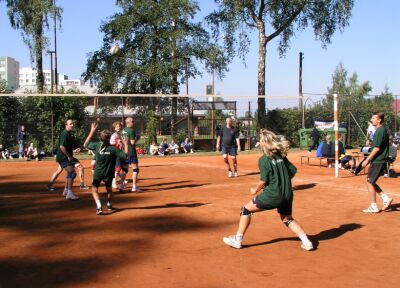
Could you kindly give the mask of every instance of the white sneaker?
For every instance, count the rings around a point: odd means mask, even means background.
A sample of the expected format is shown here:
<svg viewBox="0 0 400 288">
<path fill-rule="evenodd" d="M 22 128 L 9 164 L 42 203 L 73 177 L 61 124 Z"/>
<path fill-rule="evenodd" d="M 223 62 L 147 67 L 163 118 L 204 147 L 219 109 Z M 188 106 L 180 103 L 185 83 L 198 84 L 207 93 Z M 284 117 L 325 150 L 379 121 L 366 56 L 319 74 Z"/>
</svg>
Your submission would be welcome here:
<svg viewBox="0 0 400 288">
<path fill-rule="evenodd" d="M 119 188 L 116 182 L 117 181 L 113 181 L 112 184 L 112 188 L 116 188 L 115 189 Z"/>
<path fill-rule="evenodd" d="M 133 186 L 131 190 L 133 192 L 140 192 L 141 191 L 139 187 L 137 186 Z"/>
<path fill-rule="evenodd" d="M 73 200 L 77 200 L 80 198 L 74 194 L 71 190 L 68 190 L 66 197 L 66 199 Z"/>
<path fill-rule="evenodd" d="M 314 247 L 312 243 L 308 238 L 307 240 L 303 241 L 302 240 L 301 248 L 306 249 L 304 250 L 308 251 L 314 250 Z"/>
<path fill-rule="evenodd" d="M 391 198 L 386 199 L 388 200 L 383 201 L 383 205 L 382 209 L 383 211 L 387 210 L 393 201 L 393 199 Z"/>
<path fill-rule="evenodd" d="M 232 171 L 229 171 L 228 173 L 228 177 L 231 178 L 233 175 Z"/>
<path fill-rule="evenodd" d="M 363 210 L 364 213 L 378 213 L 381 211 L 375 206 L 370 205 L 368 208 Z"/>
<path fill-rule="evenodd" d="M 66 189 L 65 188 L 62 194 L 65 198 L 66 197 L 68 193 L 68 190 Z"/>
<path fill-rule="evenodd" d="M 241 249 L 242 245 L 241 243 L 242 241 L 236 239 L 236 235 L 231 235 L 227 237 L 225 237 L 223 238 L 223 242 L 228 245 L 232 247 L 237 249 Z"/>
<path fill-rule="evenodd" d="M 234 177 L 238 177 L 238 172 L 236 170 L 234 173 Z"/>
</svg>

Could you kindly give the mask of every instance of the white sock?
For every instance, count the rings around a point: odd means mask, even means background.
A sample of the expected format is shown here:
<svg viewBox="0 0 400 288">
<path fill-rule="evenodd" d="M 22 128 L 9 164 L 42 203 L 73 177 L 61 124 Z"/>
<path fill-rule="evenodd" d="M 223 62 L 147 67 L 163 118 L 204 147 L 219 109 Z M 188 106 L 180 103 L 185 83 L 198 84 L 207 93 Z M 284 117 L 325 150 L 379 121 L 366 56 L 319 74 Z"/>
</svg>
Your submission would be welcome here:
<svg viewBox="0 0 400 288">
<path fill-rule="evenodd" d="M 243 240 L 243 236 L 245 235 L 238 233 L 237 232 L 235 238 L 236 236 L 236 240 L 241 241 Z"/>
<path fill-rule="evenodd" d="M 310 242 L 310 241 L 307 236 L 306 234 L 302 234 L 304 235 L 299 235 L 300 240 L 304 243 L 306 243 Z"/>
<path fill-rule="evenodd" d="M 102 207 L 101 202 L 100 200 L 95 200 L 97 208 L 100 209 Z"/>
</svg>

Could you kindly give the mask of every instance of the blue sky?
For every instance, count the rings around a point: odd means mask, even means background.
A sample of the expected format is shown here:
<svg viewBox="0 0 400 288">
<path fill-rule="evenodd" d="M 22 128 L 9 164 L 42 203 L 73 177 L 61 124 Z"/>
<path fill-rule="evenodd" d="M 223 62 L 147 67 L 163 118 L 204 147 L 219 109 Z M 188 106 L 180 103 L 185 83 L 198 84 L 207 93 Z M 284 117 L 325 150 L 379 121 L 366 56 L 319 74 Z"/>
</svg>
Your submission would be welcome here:
<svg viewBox="0 0 400 288">
<path fill-rule="evenodd" d="M 298 80 L 299 52 L 304 52 L 303 69 L 303 92 L 308 93 L 325 93 L 331 84 L 331 77 L 336 67 L 341 62 L 350 75 L 354 72 L 358 74 L 360 82 L 369 81 L 373 88 L 372 94 L 379 94 L 387 84 L 391 92 L 400 95 L 400 38 L 397 33 L 400 26 L 400 0 L 355 0 L 355 5 L 349 27 L 341 35 L 338 31 L 332 39 L 332 44 L 328 45 L 327 49 L 323 49 L 320 42 L 315 41 L 311 28 L 298 34 L 291 40 L 292 44 L 285 57 L 280 59 L 276 47 L 277 39 L 268 45 L 266 90 L 268 96 L 298 96 Z M 64 7 L 62 29 L 58 35 L 58 67 L 59 73 L 65 74 L 72 78 L 79 78 L 85 68 L 88 53 L 97 50 L 102 44 L 102 35 L 99 31 L 100 24 L 116 12 L 115 1 L 105 0 L 57 0 L 57 4 Z M 235 59 L 229 67 L 230 71 L 222 81 L 216 79 L 215 88 L 216 94 L 229 95 L 257 96 L 257 35 L 254 34 L 250 52 L 246 58 L 246 68 L 240 59 Z M 0 55 L 12 57 L 19 61 L 21 67 L 31 66 L 28 48 L 23 42 L 19 31 L 13 30 L 10 26 L 6 11 L 4 2 L 0 3 L 0 32 L 1 38 Z M 202 78 L 190 79 L 190 94 L 205 94 L 205 86 L 211 83 L 212 75 L 204 74 Z M 213 9 L 213 0 L 200 0 L 201 15 L 205 15 Z M 50 65 L 48 56 L 44 63 L 45 69 L 49 69 Z M 182 93 L 186 92 L 182 86 Z"/>
</svg>

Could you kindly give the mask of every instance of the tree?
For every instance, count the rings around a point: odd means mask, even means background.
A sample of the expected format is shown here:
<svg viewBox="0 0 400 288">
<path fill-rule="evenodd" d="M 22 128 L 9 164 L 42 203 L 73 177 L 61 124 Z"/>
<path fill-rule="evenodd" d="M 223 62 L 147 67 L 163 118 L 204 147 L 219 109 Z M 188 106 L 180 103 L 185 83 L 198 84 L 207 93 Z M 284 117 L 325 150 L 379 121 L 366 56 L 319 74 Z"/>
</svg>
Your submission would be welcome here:
<svg viewBox="0 0 400 288">
<path fill-rule="evenodd" d="M 280 35 L 280 40 L 278 48 L 280 56 L 284 56 L 290 44 L 290 39 L 294 36 L 296 31 L 301 31 L 311 25 L 313 28 L 316 39 L 320 40 L 324 49 L 330 42 L 332 36 L 336 30 L 342 31 L 348 24 L 353 6 L 353 0 L 322 0 L 318 1 L 312 0 L 215 0 L 218 6 L 218 10 L 206 17 L 213 30 L 215 38 L 223 32 L 225 45 L 228 53 L 231 57 L 238 55 L 244 59 L 246 53 L 248 52 L 250 40 L 250 34 L 253 29 L 258 31 L 259 48 L 258 53 L 258 95 L 262 96 L 266 95 L 265 84 L 266 56 L 268 43 Z M 258 101 L 258 128 L 265 127 L 266 123 L 266 113 L 265 98 L 259 96 Z"/>
<path fill-rule="evenodd" d="M 49 28 L 48 21 L 50 15 L 54 15 L 61 20 L 61 16 L 62 8 L 53 5 L 53 0 L 0 0 L 1 1 L 6 1 L 8 10 L 8 14 L 11 25 L 14 29 L 21 30 L 23 39 L 25 43 L 29 47 L 32 61 L 36 63 L 37 75 L 37 91 L 42 94 L 44 90 L 43 60 L 43 51 L 45 50 L 48 39 L 44 34 L 44 30 Z"/>
<path fill-rule="evenodd" d="M 7 81 L 4 79 L 0 79 L 0 93 L 6 93 L 7 91 Z"/>
<path fill-rule="evenodd" d="M 98 83 L 99 92 L 155 94 L 179 94 L 179 84 L 184 82 L 187 78 L 199 76 L 200 72 L 195 65 L 195 61 L 200 61 L 210 70 L 211 58 L 210 51 L 217 49 L 216 45 L 211 43 L 208 32 L 198 23 L 193 23 L 192 20 L 195 14 L 199 9 L 197 2 L 191 0 L 135 1 L 120 1 L 115 2 L 123 11 L 112 16 L 108 22 L 102 25 L 100 30 L 104 33 L 103 47 L 89 55 L 86 72 L 82 75 L 85 80 L 93 80 Z M 173 130 L 179 102 L 175 97 L 169 100 L 144 97 L 140 99 L 135 99 L 135 103 L 127 102 L 130 106 L 147 105 L 146 110 L 153 110 L 158 107 L 162 110 L 170 109 L 173 118 L 171 125 Z M 112 44 L 118 42 L 121 47 L 121 54 L 117 56 L 111 56 L 108 51 Z M 218 71 L 224 71 L 227 61 L 220 52 Z"/>
</svg>

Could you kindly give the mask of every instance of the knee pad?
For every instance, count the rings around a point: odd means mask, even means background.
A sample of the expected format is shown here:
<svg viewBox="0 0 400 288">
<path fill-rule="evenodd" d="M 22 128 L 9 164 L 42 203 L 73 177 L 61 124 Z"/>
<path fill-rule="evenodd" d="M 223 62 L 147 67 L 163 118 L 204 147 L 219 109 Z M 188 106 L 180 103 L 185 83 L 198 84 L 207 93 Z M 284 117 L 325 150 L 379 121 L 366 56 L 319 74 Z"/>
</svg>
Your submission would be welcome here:
<svg viewBox="0 0 400 288">
<path fill-rule="evenodd" d="M 135 168 L 134 167 L 133 172 L 138 173 L 139 173 L 139 168 Z"/>
<path fill-rule="evenodd" d="M 251 212 L 246 208 L 244 207 L 246 206 L 243 206 L 240 211 L 240 216 L 244 216 L 251 217 Z"/>
<path fill-rule="evenodd" d="M 288 226 L 289 228 L 290 223 L 294 221 L 294 219 L 289 219 L 291 220 L 283 221 L 284 226 L 285 224 L 287 228 Z"/>
<path fill-rule="evenodd" d="M 71 171 L 73 172 L 67 172 L 67 179 L 73 179 L 77 176 L 76 175 L 75 171 Z"/>
</svg>

